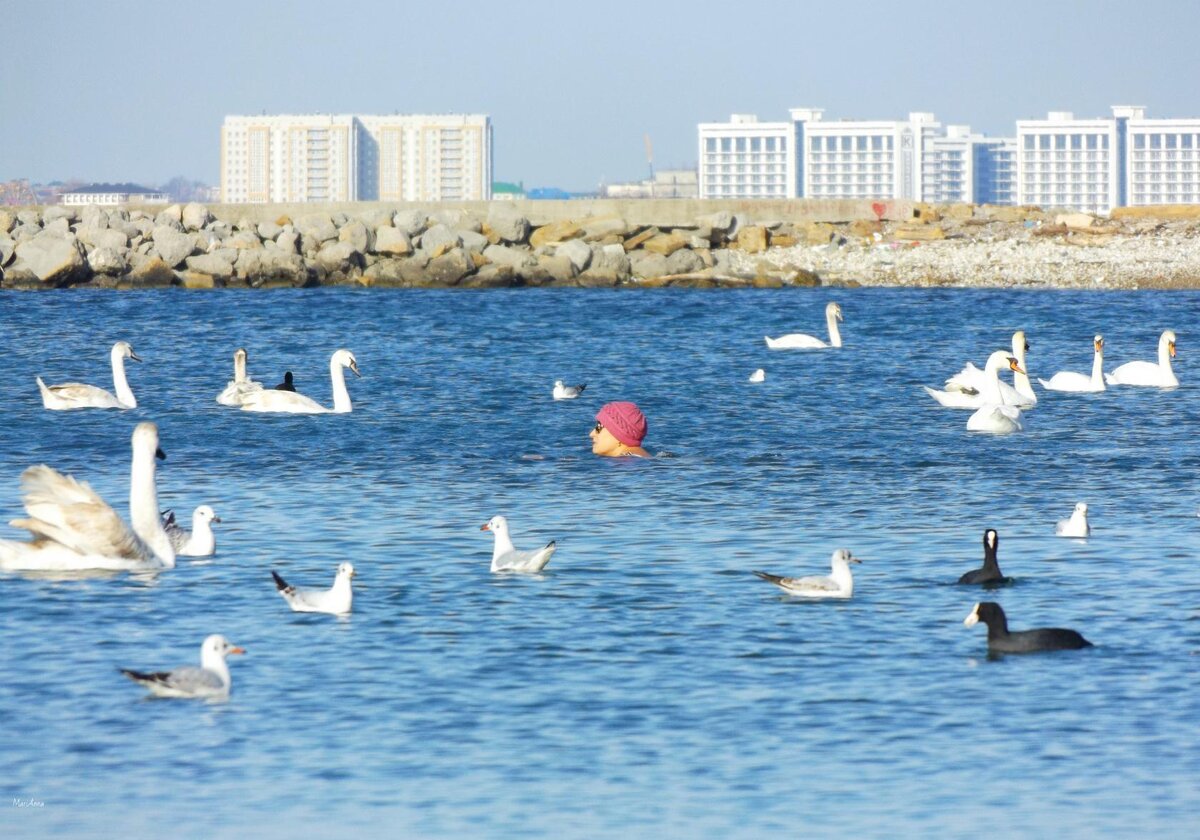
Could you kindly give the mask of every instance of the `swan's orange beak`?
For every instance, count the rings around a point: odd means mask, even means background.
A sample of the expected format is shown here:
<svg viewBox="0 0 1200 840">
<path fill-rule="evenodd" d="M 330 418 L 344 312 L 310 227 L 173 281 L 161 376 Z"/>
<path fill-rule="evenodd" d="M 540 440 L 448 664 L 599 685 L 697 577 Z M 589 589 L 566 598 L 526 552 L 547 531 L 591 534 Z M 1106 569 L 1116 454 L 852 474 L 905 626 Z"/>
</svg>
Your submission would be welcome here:
<svg viewBox="0 0 1200 840">
<path fill-rule="evenodd" d="M 1024 374 L 1026 373 L 1020 366 L 1016 359 L 1010 357 L 1009 364 L 1012 371 Z"/>
<path fill-rule="evenodd" d="M 1173 359 L 1176 355 L 1176 347 L 1175 342 L 1171 341 L 1168 346 L 1170 354 Z"/>
<path fill-rule="evenodd" d="M 1094 347 L 1097 352 L 1101 351 L 1103 346 L 1103 340 L 1098 340 L 1094 342 Z"/>
</svg>

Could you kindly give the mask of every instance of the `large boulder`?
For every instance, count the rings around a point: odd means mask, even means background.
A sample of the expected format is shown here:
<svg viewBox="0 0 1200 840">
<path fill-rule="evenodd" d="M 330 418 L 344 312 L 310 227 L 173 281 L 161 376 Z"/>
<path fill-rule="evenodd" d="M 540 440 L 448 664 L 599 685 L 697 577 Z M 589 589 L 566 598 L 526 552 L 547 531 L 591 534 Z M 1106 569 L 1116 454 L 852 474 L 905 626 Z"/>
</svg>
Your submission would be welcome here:
<svg viewBox="0 0 1200 840">
<path fill-rule="evenodd" d="M 613 271 L 623 280 L 628 279 L 631 271 L 630 260 L 622 244 L 609 244 L 593 250 L 591 269 L 595 271 Z"/>
<path fill-rule="evenodd" d="M 629 231 L 629 227 L 625 220 L 619 217 L 612 216 L 608 217 L 597 217 L 585 219 L 582 224 L 585 239 L 589 241 L 596 241 L 612 236 L 619 236 L 624 237 Z"/>
<path fill-rule="evenodd" d="M 517 269 L 525 267 L 531 267 L 537 264 L 537 259 L 528 250 L 500 245 L 489 245 L 483 252 L 483 256 L 493 264 L 509 265 Z"/>
<path fill-rule="evenodd" d="M 53 205 L 45 208 L 42 214 L 42 223 L 44 227 L 58 220 L 64 220 L 69 228 L 70 224 L 76 220 L 76 213 L 75 208 L 69 206 L 57 205 Z"/>
<path fill-rule="evenodd" d="M 735 221 L 734 217 L 729 211 L 720 211 L 696 218 L 697 227 L 706 227 L 711 228 L 714 232 L 724 234 L 729 234 L 733 229 Z"/>
<path fill-rule="evenodd" d="M 193 202 L 186 205 L 182 212 L 181 222 L 185 230 L 197 231 L 202 229 L 212 220 L 212 216 L 204 205 Z"/>
<path fill-rule="evenodd" d="M 127 248 L 129 244 L 129 238 L 122 230 L 116 229 L 81 226 L 76 237 L 87 246 L 94 248 L 106 247 L 113 248 Z"/>
<path fill-rule="evenodd" d="M 661 254 L 646 251 L 640 249 L 628 253 L 631 275 L 637 278 L 653 278 L 667 275 L 671 273 L 668 267 L 667 258 Z"/>
<path fill-rule="evenodd" d="M 766 228 L 762 226 L 745 226 L 738 230 L 736 241 L 738 249 L 748 253 L 760 253 L 766 251 L 768 246 L 768 233 Z"/>
<path fill-rule="evenodd" d="M 216 253 L 209 253 L 186 258 L 187 269 L 193 272 L 205 274 L 223 281 L 232 278 L 234 271 L 234 263 L 223 256 Z"/>
<path fill-rule="evenodd" d="M 231 248 L 241 250 L 245 249 L 250 250 L 258 250 L 263 248 L 263 244 L 256 232 L 245 230 L 240 230 L 222 242 L 223 247 Z"/>
<path fill-rule="evenodd" d="M 430 224 L 442 224 L 456 231 L 465 231 L 480 232 L 482 227 L 480 221 L 466 211 L 451 208 L 436 211 L 430 214 L 429 218 Z"/>
<path fill-rule="evenodd" d="M 360 282 L 363 286 L 396 287 L 402 287 L 412 285 L 405 274 L 404 267 L 406 261 L 394 258 L 383 258 L 364 270 Z"/>
<path fill-rule="evenodd" d="M 283 231 L 283 227 L 275 222 L 271 221 L 266 221 L 257 225 L 256 231 L 262 240 L 275 240 Z"/>
<path fill-rule="evenodd" d="M 109 217 L 107 212 L 101 207 L 94 205 L 86 205 L 80 209 L 80 226 L 84 229 L 103 229 L 109 227 Z"/>
<path fill-rule="evenodd" d="M 339 232 L 330 215 L 325 213 L 310 213 L 295 219 L 294 228 L 303 236 L 310 236 L 319 243 L 329 242 L 337 240 Z"/>
<path fill-rule="evenodd" d="M 157 254 L 167 265 L 173 268 L 178 266 L 196 250 L 196 241 L 193 235 L 175 229 L 167 225 L 161 225 L 154 228 L 151 233 L 151 238 L 154 244 L 154 250 Z"/>
<path fill-rule="evenodd" d="M 338 237 L 339 241 L 349 243 L 359 252 L 364 254 L 374 250 L 374 231 L 363 222 L 353 218 L 340 228 Z"/>
<path fill-rule="evenodd" d="M 665 256 L 669 256 L 680 249 L 687 247 L 688 240 L 675 232 L 656 235 L 642 243 L 642 249 Z"/>
<path fill-rule="evenodd" d="M 425 275 L 430 285 L 441 286 L 456 286 L 462 278 L 475 271 L 476 266 L 467 253 L 460 248 L 453 248 L 442 255 L 430 260 L 425 270 Z"/>
<path fill-rule="evenodd" d="M 287 253 L 298 254 L 299 252 L 300 234 L 294 231 L 285 230 L 276 237 L 275 242 L 278 249 Z"/>
<path fill-rule="evenodd" d="M 45 285 L 60 286 L 86 279 L 90 273 L 86 260 L 84 248 L 74 236 L 46 233 L 17 244 L 15 249 L 16 261 L 13 268 L 25 268 Z"/>
<path fill-rule="evenodd" d="M 14 256 L 16 244 L 8 235 L 0 231 L 0 267 L 7 265 Z"/>
<path fill-rule="evenodd" d="M 420 234 L 426 228 L 426 216 L 424 212 L 413 209 L 396 211 L 393 217 L 393 226 L 410 237 Z"/>
<path fill-rule="evenodd" d="M 0 206 L 0 234 L 6 234 L 11 231 L 16 222 L 16 217 L 14 213 Z"/>
<path fill-rule="evenodd" d="M 385 225 L 376 228 L 375 235 L 374 253 L 388 255 L 394 257 L 410 255 L 413 250 L 410 238 L 405 232 L 395 227 Z"/>
<path fill-rule="evenodd" d="M 583 234 L 583 230 L 576 222 L 569 220 L 562 220 L 553 222 L 538 228 L 530 235 L 529 240 L 531 247 L 538 248 L 548 244 L 556 243 L 579 237 Z"/>
<path fill-rule="evenodd" d="M 452 249 L 462 246 L 461 239 L 457 233 L 446 225 L 439 223 L 430 227 L 421 235 L 420 248 L 425 255 L 431 258 L 438 257 Z"/>
<path fill-rule="evenodd" d="M 235 266 L 238 276 L 245 279 L 249 285 L 255 286 L 266 285 L 273 287 L 287 286 L 298 287 L 306 285 L 308 278 L 307 266 L 302 258 L 296 253 L 275 248 L 258 251 L 242 251 Z"/>
<path fill-rule="evenodd" d="M 569 259 L 577 272 L 583 272 L 592 262 L 593 254 L 591 246 L 578 238 L 561 243 L 557 248 L 555 254 Z"/>
<path fill-rule="evenodd" d="M 61 236 L 63 236 L 71 233 L 70 222 L 67 218 L 60 216 L 44 221 L 43 228 L 43 232 Z"/>
<path fill-rule="evenodd" d="M 155 225 L 168 224 L 174 223 L 182 229 L 183 208 L 178 204 L 173 204 L 159 212 L 154 218 Z"/>
<path fill-rule="evenodd" d="M 328 271 L 345 273 L 356 267 L 362 267 L 362 253 L 349 242 L 340 241 L 322 247 L 316 256 L 316 263 Z"/>
<path fill-rule="evenodd" d="M 492 202 L 489 207 L 487 219 L 488 227 L 498 236 L 501 241 L 512 243 L 520 243 L 525 241 L 529 235 L 530 229 L 530 224 L 527 218 L 516 209 L 511 203 L 503 202 Z"/>
<path fill-rule="evenodd" d="M 513 286 L 518 282 L 514 269 L 511 265 L 489 264 L 480 268 L 476 273 L 465 278 L 461 281 L 460 286 L 471 288 L 500 288 Z"/>
<path fill-rule="evenodd" d="M 155 256 L 135 255 L 130 256 L 131 269 L 122 280 L 122 285 L 129 288 L 158 288 L 174 285 L 176 281 L 175 271 L 165 261 Z"/>
<path fill-rule="evenodd" d="M 695 252 L 689 249 L 681 249 L 667 256 L 667 269 L 669 274 L 687 274 L 701 271 L 706 267 L 703 259 Z"/>
<path fill-rule="evenodd" d="M 481 233 L 477 233 L 469 230 L 458 230 L 458 234 L 461 242 L 461 246 L 465 251 L 481 254 L 490 244 L 486 236 Z"/>
<path fill-rule="evenodd" d="M 560 283 L 567 283 L 574 280 L 579 273 L 574 264 L 566 256 L 552 255 L 542 255 L 538 258 L 538 266 L 546 272 L 552 282 Z"/>
<path fill-rule="evenodd" d="M 96 247 L 87 255 L 87 263 L 93 273 L 112 276 L 119 276 L 125 274 L 129 268 L 128 250 L 124 248 Z"/>
</svg>

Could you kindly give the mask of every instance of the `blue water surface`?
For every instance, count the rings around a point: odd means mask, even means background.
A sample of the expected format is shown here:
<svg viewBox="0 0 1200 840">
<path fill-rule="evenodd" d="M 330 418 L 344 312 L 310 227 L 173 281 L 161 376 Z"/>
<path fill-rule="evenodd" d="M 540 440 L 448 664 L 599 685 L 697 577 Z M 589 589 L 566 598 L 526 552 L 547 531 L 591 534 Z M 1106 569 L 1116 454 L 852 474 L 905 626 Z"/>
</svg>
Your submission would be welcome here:
<svg viewBox="0 0 1200 840">
<path fill-rule="evenodd" d="M 217 556 L 156 575 L 66 579 L 0 574 L 0 835 L 7 837 L 695 837 L 969 835 L 1194 837 L 1200 830 L 1200 590 L 1198 492 L 1200 293 L 834 289 L 733 291 L 494 290 L 319 290 L 6 293 L 0 297 L 0 524 L 21 516 L 19 472 L 42 461 L 84 480 L 127 515 L 130 432 L 139 420 L 157 421 L 168 457 L 159 470 L 160 502 L 184 513 L 205 502 L 220 514 Z M 1092 334 L 1105 334 L 1107 367 L 1153 356 L 1161 329 L 1179 333 L 1178 390 L 1121 388 L 1090 396 L 1043 393 L 1022 434 L 968 434 L 967 412 L 942 409 L 921 391 L 1028 331 L 1031 374 L 1090 370 Z M 327 359 L 340 346 L 355 352 L 364 378 L 349 380 L 354 412 L 330 416 L 258 415 L 218 406 L 237 346 L 249 349 L 251 377 L 273 385 L 290 368 L 300 391 L 331 405 Z M 200 640 L 217 631 L 240 645 L 229 703 L 150 700 L 116 668 L 154 669 L 198 662 Z M 1072 626 L 1096 644 L 1091 650 L 988 659 L 984 629 L 961 623 L 978 599 L 1000 601 L 1013 627 Z M 110 385 L 108 347 L 128 339 L 145 362 L 128 367 L 137 410 L 45 412 L 33 378 Z M 649 417 L 651 460 L 595 459 L 587 435 L 600 404 L 634 399 Z M 861 557 L 853 600 L 811 603 L 788 598 L 750 573 L 819 574 L 842 545 Z M 291 614 L 271 583 L 270 569 L 302 585 L 327 585 L 346 559 L 358 569 L 353 617 Z M 478 526 L 504 513 L 519 549 L 559 541 L 546 573 L 533 577 L 489 574 L 492 537 Z M 846 347 L 830 352 L 768 352 L 763 335 L 823 331 L 825 303 L 842 304 Z M 1016 584 L 986 593 L 954 582 L 981 561 L 981 533 L 999 530 L 1001 566 Z M 1055 538 L 1053 524 L 1087 501 L 1095 533 L 1088 541 Z M 587 382 L 582 400 L 552 402 L 552 382 Z"/>
</svg>

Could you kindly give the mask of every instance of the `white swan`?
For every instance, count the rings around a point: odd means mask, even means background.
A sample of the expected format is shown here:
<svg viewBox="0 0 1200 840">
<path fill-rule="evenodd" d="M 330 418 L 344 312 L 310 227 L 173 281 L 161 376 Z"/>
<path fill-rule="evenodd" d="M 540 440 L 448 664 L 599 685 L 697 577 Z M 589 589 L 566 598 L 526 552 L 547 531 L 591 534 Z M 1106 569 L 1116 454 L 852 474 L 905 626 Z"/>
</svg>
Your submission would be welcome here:
<svg viewBox="0 0 1200 840">
<path fill-rule="evenodd" d="M 1161 334 L 1158 345 L 1158 362 L 1137 361 L 1129 362 L 1118 367 L 1111 373 L 1104 375 L 1108 385 L 1119 385 L 1165 387 L 1176 387 L 1180 384 L 1172 369 L 1171 360 L 1176 354 L 1176 336 L 1173 330 L 1168 329 Z"/>
<path fill-rule="evenodd" d="M 175 552 L 160 520 L 155 481 L 155 457 L 165 457 L 158 445 L 158 431 L 155 423 L 141 422 L 133 432 L 130 489 L 131 529 L 108 504 L 85 483 L 64 475 L 45 465 L 30 467 L 22 475 L 23 500 L 29 518 L 13 520 L 10 525 L 30 531 L 32 539 L 27 542 L 0 540 L 0 568 L 11 570 L 44 571 L 124 570 L 141 571 L 174 568 Z"/>
<path fill-rule="evenodd" d="M 1006 368 L 1014 371 L 1014 375 L 1021 369 L 1018 360 L 1006 351 L 995 351 L 989 358 L 982 373 L 983 377 L 969 390 L 951 390 L 939 391 L 927 386 L 921 387 L 943 407 L 977 409 L 985 405 L 1008 405 L 1006 396 L 1000 385 L 1004 384 L 999 379 L 999 371 Z"/>
<path fill-rule="evenodd" d="M 356 376 L 361 377 L 355 357 L 349 350 L 340 349 L 332 354 L 330 362 L 330 371 L 333 395 L 333 409 L 327 408 L 308 397 L 295 392 L 270 389 L 254 392 L 246 395 L 241 405 L 242 411 L 313 414 L 326 413 L 349 413 L 352 409 L 351 402 L 345 383 L 343 368 L 349 368 Z"/>
<path fill-rule="evenodd" d="M 142 672 L 123 668 L 119 669 L 125 676 L 149 689 L 151 693 L 159 697 L 192 698 L 219 700 L 227 698 L 231 687 L 231 677 L 226 661 L 228 655 L 245 653 L 244 649 L 234 645 L 221 635 L 215 634 L 207 637 L 201 647 L 201 667 L 187 666 L 160 672 Z"/>
<path fill-rule="evenodd" d="M 1014 369 L 1014 386 L 1002 381 L 999 386 L 1004 398 L 1002 403 L 1026 409 L 1036 406 L 1037 398 L 1027 374 L 1026 353 L 1030 348 L 1024 330 L 1016 330 L 1012 337 L 1012 355 L 1016 358 L 1019 372 Z M 945 387 L 946 391 L 962 391 L 966 393 L 978 392 L 986 383 L 986 374 L 969 361 L 960 372 L 946 380 Z"/>
<path fill-rule="evenodd" d="M 1103 336 L 1097 333 L 1094 337 L 1094 358 L 1091 376 L 1071 371 L 1061 371 L 1054 374 L 1050 380 L 1039 379 L 1040 384 L 1047 390 L 1082 393 L 1083 392 L 1098 392 L 1106 390 L 1102 371 L 1103 361 Z"/>
<path fill-rule="evenodd" d="M 193 511 L 191 532 L 177 524 L 173 511 L 167 511 L 163 517 L 163 525 L 177 556 L 194 557 L 208 557 L 214 555 L 216 545 L 215 536 L 210 524 L 222 522 L 213 509 L 207 505 L 200 505 Z"/>
<path fill-rule="evenodd" d="M 996 351 L 989 358 L 985 368 L 989 380 L 980 396 L 999 395 L 999 402 L 987 398 L 969 418 L 966 425 L 967 430 L 972 431 L 1000 434 L 1022 431 L 1021 411 L 1019 407 L 1005 403 L 998 376 L 1000 369 L 1007 365 L 1015 374 L 1024 372 L 1017 363 L 1015 358 L 1008 355 L 1006 351 Z"/>
<path fill-rule="evenodd" d="M 217 396 L 216 401 L 220 404 L 232 407 L 240 406 L 247 395 L 251 393 L 262 391 L 264 386 L 259 382 L 249 379 L 247 373 L 247 351 L 243 348 L 237 348 L 234 353 L 234 379 L 229 382 L 224 390 Z"/>
<path fill-rule="evenodd" d="M 755 570 L 755 575 L 781 588 L 790 595 L 813 598 L 850 598 L 853 593 L 853 578 L 849 567 L 850 563 L 862 563 L 847 549 L 842 548 L 834 551 L 831 560 L 831 574 L 826 576 L 785 577 Z"/>
<path fill-rule="evenodd" d="M 842 312 L 839 304 L 831 302 L 826 305 L 826 318 L 829 337 L 829 344 L 811 335 L 795 333 L 784 335 L 778 338 L 763 337 L 769 349 L 823 349 L 828 347 L 841 348 L 842 344 L 838 323 L 843 320 Z"/>
<path fill-rule="evenodd" d="M 494 533 L 494 548 L 490 571 L 495 572 L 512 572 L 535 573 L 540 572 L 548 563 L 556 548 L 556 542 L 552 541 L 540 549 L 527 551 L 516 550 L 510 538 L 506 517 L 497 514 L 479 529 Z"/>
<path fill-rule="evenodd" d="M 142 361 L 135 353 L 128 342 L 118 341 L 113 346 L 110 353 L 115 395 L 96 386 L 78 383 L 66 383 L 47 386 L 39 375 L 36 379 L 44 406 L 47 410 L 67 410 L 87 408 L 105 408 L 132 409 L 137 407 L 137 401 L 127 382 L 124 364 L 126 358 L 138 362 Z"/>
<path fill-rule="evenodd" d="M 1087 517 L 1088 507 L 1086 503 L 1081 502 L 1076 504 L 1069 519 L 1061 520 L 1056 523 L 1055 535 L 1067 537 L 1088 537 L 1090 533 L 1090 527 Z"/>
<path fill-rule="evenodd" d="M 353 595 L 351 582 L 356 573 L 352 563 L 342 562 L 338 567 L 332 587 L 328 589 L 299 588 L 289 584 L 272 569 L 271 573 L 280 594 L 295 612 L 315 612 L 342 615 L 350 614 L 352 607 Z"/>
</svg>

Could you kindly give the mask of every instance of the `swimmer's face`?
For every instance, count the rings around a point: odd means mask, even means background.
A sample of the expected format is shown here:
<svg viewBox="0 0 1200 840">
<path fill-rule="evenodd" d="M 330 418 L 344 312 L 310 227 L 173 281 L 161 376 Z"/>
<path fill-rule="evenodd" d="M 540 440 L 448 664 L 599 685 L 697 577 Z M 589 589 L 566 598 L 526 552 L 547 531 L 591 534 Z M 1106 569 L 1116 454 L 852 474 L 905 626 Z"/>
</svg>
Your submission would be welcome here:
<svg viewBox="0 0 1200 840">
<path fill-rule="evenodd" d="M 595 455 L 609 455 L 615 453 L 620 446 L 620 442 L 604 427 L 602 423 L 597 422 L 589 434 L 592 442 L 592 450 Z"/>
</svg>

